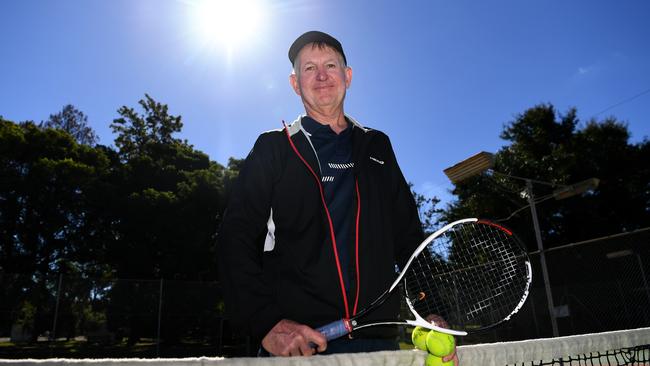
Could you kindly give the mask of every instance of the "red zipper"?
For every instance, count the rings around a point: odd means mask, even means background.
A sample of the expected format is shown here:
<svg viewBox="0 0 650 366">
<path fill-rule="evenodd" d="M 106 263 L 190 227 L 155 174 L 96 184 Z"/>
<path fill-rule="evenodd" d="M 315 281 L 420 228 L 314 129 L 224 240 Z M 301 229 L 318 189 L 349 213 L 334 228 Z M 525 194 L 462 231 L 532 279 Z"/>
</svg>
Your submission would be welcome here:
<svg viewBox="0 0 650 366">
<path fill-rule="evenodd" d="M 356 315 L 359 297 L 360 281 L 359 253 L 359 228 L 361 207 L 360 202 L 360 196 L 357 178 L 355 176 L 355 188 L 357 196 L 357 212 L 356 216 L 355 239 L 355 245 L 356 267 L 356 278 L 357 282 L 355 302 L 353 311 L 353 315 Z"/>
<path fill-rule="evenodd" d="M 295 153 L 308 169 L 316 181 L 319 188 L 322 203 L 325 210 L 328 221 L 333 250 L 335 258 L 341 291 L 345 309 L 345 318 L 349 320 L 350 316 L 348 301 L 343 278 L 336 242 L 332 220 L 325 200 L 323 188 L 319 177 L 299 152 L 293 142 L 289 133 L 288 128 L 283 120 L 283 123 L 289 143 Z M 356 224 L 355 243 L 356 265 L 357 283 L 355 304 L 354 305 L 353 314 L 356 314 L 359 295 L 359 242 L 359 230 L 360 204 L 360 199 L 358 186 L 358 182 L 355 177 L 355 185 L 357 196 L 357 211 Z"/>
</svg>

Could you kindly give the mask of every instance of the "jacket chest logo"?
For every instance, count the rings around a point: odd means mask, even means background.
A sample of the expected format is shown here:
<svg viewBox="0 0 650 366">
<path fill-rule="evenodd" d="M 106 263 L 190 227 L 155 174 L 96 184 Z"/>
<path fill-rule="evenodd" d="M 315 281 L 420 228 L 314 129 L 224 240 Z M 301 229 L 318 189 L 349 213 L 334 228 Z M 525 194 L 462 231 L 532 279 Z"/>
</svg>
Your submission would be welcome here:
<svg viewBox="0 0 650 366">
<path fill-rule="evenodd" d="M 332 169 L 342 170 L 346 169 L 350 169 L 354 167 L 354 163 L 353 162 L 351 163 L 328 163 L 329 168 Z"/>
<path fill-rule="evenodd" d="M 338 176 L 342 174 L 347 170 L 354 168 L 354 162 L 346 163 L 334 163 L 330 162 L 326 165 L 330 171 L 325 173 L 329 173 L 329 175 L 322 175 L 321 181 L 325 183 L 328 182 L 333 182 L 336 178 Z"/>
</svg>

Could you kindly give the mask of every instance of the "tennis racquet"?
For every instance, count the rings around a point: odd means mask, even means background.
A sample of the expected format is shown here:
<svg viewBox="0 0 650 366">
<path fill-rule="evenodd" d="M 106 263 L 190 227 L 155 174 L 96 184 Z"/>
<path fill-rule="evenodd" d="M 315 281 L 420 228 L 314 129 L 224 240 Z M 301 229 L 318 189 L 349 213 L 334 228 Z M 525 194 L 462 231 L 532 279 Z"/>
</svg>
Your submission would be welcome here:
<svg viewBox="0 0 650 366">
<path fill-rule="evenodd" d="M 450 223 L 429 236 L 416 249 L 392 285 L 366 308 L 351 318 L 338 320 L 317 329 L 330 341 L 358 329 L 378 325 L 404 325 L 419 326 L 449 334 L 463 336 L 469 333 L 488 329 L 508 320 L 521 309 L 528 295 L 532 276 L 531 265 L 525 248 L 512 232 L 502 226 L 486 220 L 470 218 Z M 383 303 L 403 282 L 407 304 L 415 319 L 408 320 L 364 323 L 363 318 Z M 447 322 L 430 322 L 425 319 L 431 315 L 442 317 Z"/>
</svg>

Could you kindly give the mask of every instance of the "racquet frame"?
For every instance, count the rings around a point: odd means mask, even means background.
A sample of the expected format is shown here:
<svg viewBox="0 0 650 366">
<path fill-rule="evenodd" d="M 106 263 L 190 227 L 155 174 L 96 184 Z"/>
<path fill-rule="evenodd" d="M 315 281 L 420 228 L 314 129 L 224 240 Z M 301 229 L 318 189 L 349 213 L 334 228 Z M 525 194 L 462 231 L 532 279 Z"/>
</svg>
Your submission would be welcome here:
<svg viewBox="0 0 650 366">
<path fill-rule="evenodd" d="M 512 236 L 511 232 L 499 225 L 486 220 L 482 220 L 475 218 L 467 218 L 452 222 L 444 226 L 430 235 L 417 247 L 396 279 L 391 286 L 367 307 L 349 319 L 342 319 L 328 324 L 316 329 L 324 335 L 329 340 L 335 339 L 351 332 L 354 330 L 377 325 L 405 325 L 418 326 L 444 333 L 452 335 L 463 336 L 467 335 L 468 331 L 455 330 L 442 327 L 428 321 L 423 318 L 415 311 L 409 297 L 405 296 L 408 307 L 415 319 L 409 319 L 402 321 L 396 321 L 376 322 L 365 324 L 359 324 L 358 320 L 376 308 L 382 305 L 403 279 L 414 259 L 434 240 L 451 228 L 460 224 L 469 223 L 473 222 L 491 225 L 500 229 Z M 527 281 L 521 298 L 518 303 L 508 315 L 499 321 L 486 327 L 480 328 L 473 332 L 491 328 L 508 320 L 522 308 L 528 296 L 532 277 L 532 269 L 529 258 L 525 259 Z"/>
</svg>

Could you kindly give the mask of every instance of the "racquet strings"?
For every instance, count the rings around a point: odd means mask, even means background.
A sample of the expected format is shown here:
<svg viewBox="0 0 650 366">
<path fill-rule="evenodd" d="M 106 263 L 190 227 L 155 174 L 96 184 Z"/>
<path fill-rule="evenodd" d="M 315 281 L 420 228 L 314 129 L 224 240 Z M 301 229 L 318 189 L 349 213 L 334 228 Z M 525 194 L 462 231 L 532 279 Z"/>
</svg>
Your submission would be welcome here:
<svg viewBox="0 0 650 366">
<path fill-rule="evenodd" d="M 503 228 L 479 221 L 459 224 L 451 228 L 435 239 L 416 257 L 405 275 L 405 287 L 407 297 L 416 313 L 426 320 L 427 315 L 435 314 L 444 318 L 452 330 L 476 330 L 497 324 L 509 316 L 520 302 L 526 291 L 528 282 L 527 263 L 527 256 L 523 248 L 513 236 Z"/>
</svg>

